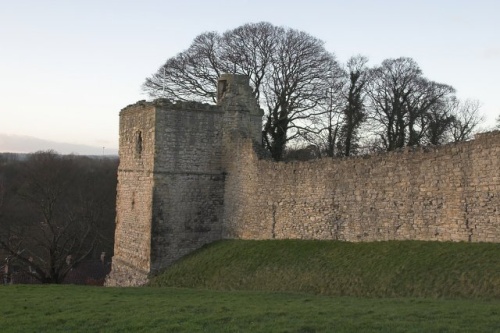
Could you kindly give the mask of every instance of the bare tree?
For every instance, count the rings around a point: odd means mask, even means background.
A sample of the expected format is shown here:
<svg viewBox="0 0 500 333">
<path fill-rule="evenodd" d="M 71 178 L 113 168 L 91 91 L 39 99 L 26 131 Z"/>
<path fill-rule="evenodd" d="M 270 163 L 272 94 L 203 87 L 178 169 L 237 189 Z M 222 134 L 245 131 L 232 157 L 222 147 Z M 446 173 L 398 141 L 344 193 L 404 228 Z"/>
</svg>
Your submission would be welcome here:
<svg viewBox="0 0 500 333">
<path fill-rule="evenodd" d="M 299 136 L 302 131 L 309 131 L 308 123 L 316 116 L 323 112 L 318 107 L 325 99 L 325 92 L 329 87 L 329 77 L 337 66 L 332 54 L 325 50 L 323 42 L 303 32 L 289 29 L 282 32 L 272 58 L 270 69 L 267 74 L 263 90 L 267 107 L 266 121 L 264 127 L 264 136 L 266 145 L 275 160 L 280 160 L 287 142 Z"/>
<path fill-rule="evenodd" d="M 112 226 L 114 216 L 109 216 L 107 199 L 114 201 L 114 197 L 106 199 L 102 195 L 110 196 L 110 192 L 100 185 L 116 186 L 107 182 L 107 178 L 116 177 L 116 170 L 106 177 L 85 165 L 85 159 L 72 156 L 63 156 L 50 152 L 40 152 L 34 154 L 25 162 L 19 176 L 20 181 L 15 192 L 17 195 L 10 197 L 11 204 L 10 213 L 2 216 L 0 232 L 0 246 L 7 252 L 17 265 L 23 268 L 26 273 L 44 283 L 61 283 L 72 267 L 90 257 L 95 248 L 103 239 L 104 224 L 111 219 Z M 107 239 L 112 244 L 112 240 Z"/>
<path fill-rule="evenodd" d="M 310 114 L 306 122 L 301 122 L 302 127 L 297 132 L 297 138 L 291 146 L 287 148 L 287 158 L 296 153 L 297 149 L 301 150 L 306 149 L 310 153 L 314 147 L 314 154 L 306 153 L 309 158 L 318 158 L 324 155 L 333 157 L 336 151 L 337 140 L 342 118 L 342 110 L 344 106 L 343 91 L 347 78 L 347 72 L 335 63 L 330 70 L 327 80 L 327 88 L 320 99 L 318 104 Z"/>
<path fill-rule="evenodd" d="M 216 101 L 216 86 L 219 75 L 224 72 L 248 75 L 257 101 L 266 108 L 265 125 L 263 131 L 265 145 L 275 159 L 280 160 L 287 142 L 310 130 L 314 118 L 323 112 L 317 108 L 324 101 L 330 73 L 338 66 L 333 55 L 325 50 L 323 42 L 307 33 L 287 28 L 277 27 L 265 22 L 253 24 L 246 24 L 235 29 L 227 31 L 220 35 L 214 32 L 204 33 L 198 36 L 187 50 L 170 59 L 154 74 L 145 81 L 142 88 L 153 97 L 165 97 L 173 99 L 186 99 L 207 102 Z"/>
<path fill-rule="evenodd" d="M 328 80 L 329 86 L 324 95 L 324 100 L 317 109 L 316 113 L 311 115 L 308 130 L 302 133 L 301 138 L 308 143 L 317 146 L 320 152 L 328 157 L 341 156 L 348 156 L 356 153 L 362 133 L 359 132 L 361 124 L 366 120 L 365 99 L 365 87 L 369 77 L 369 70 L 367 66 L 368 58 L 361 56 L 356 56 L 350 58 L 343 68 L 334 67 Z"/>
<path fill-rule="evenodd" d="M 266 75 L 273 61 L 272 57 L 276 49 L 279 37 L 283 29 L 266 22 L 251 24 L 247 24 L 225 32 L 222 36 L 223 41 L 222 45 L 223 51 L 220 59 L 223 66 L 223 71 L 229 73 L 245 74 L 249 77 L 257 101 L 260 103 L 261 99 L 262 86 L 266 79 Z"/>
<path fill-rule="evenodd" d="M 221 38 L 219 34 L 215 32 L 206 32 L 196 37 L 193 42 L 190 48 L 174 57 L 167 60 L 165 64 L 160 67 L 156 73 L 146 79 L 143 85 L 143 90 L 147 92 L 150 96 L 156 98 L 160 97 L 178 100 L 194 100 L 202 102 L 216 102 L 216 86 L 218 78 L 221 73 L 222 67 L 219 63 L 221 48 Z"/>
<path fill-rule="evenodd" d="M 372 78 L 368 93 L 371 102 L 372 118 L 380 129 L 379 136 L 386 150 L 393 150 L 404 145 L 405 141 L 405 116 L 406 112 L 404 107 L 411 93 L 410 84 L 421 75 L 421 70 L 412 59 L 406 58 L 384 60 L 381 66 L 372 70 Z"/>
<path fill-rule="evenodd" d="M 400 58 L 396 59 L 388 59 L 382 62 L 382 65 L 373 70 L 370 85 L 367 91 L 370 98 L 371 117 L 378 129 L 378 135 L 385 149 L 390 151 L 402 147 L 422 144 L 431 120 L 438 121 L 444 117 L 438 117 L 436 113 L 444 112 L 447 98 L 453 95 L 454 89 L 450 86 L 430 81 L 422 76 L 422 71 L 414 60 L 410 58 Z M 435 113 L 434 117 L 430 117 L 429 113 Z"/>
<path fill-rule="evenodd" d="M 336 75 L 332 75 L 330 82 L 330 86 L 325 95 L 326 103 L 324 103 L 326 112 L 317 118 L 318 119 L 317 123 L 320 130 L 318 134 L 314 136 L 315 140 L 310 140 L 311 143 L 315 141 L 319 143 L 315 144 L 329 157 L 333 157 L 335 154 L 335 149 L 337 144 L 339 129 L 341 125 L 342 111 L 342 91 L 344 84 L 344 80 L 342 80 L 346 75 L 342 75 L 340 81 Z M 310 131 L 311 135 L 315 133 L 315 131 Z M 340 73 L 344 74 L 346 73 L 342 72 Z"/>
<path fill-rule="evenodd" d="M 451 124 L 451 136 L 453 141 L 456 142 L 470 140 L 477 130 L 479 125 L 484 121 L 484 117 L 480 113 L 480 101 L 468 99 L 464 101 L 455 100 L 450 103 L 451 114 L 453 115 L 453 120 Z"/>
<path fill-rule="evenodd" d="M 262 83 L 269 66 L 271 56 L 275 48 L 276 40 L 280 33 L 281 28 L 276 27 L 266 22 L 247 24 L 225 32 L 221 35 L 216 32 L 205 32 L 196 37 L 188 49 L 169 59 L 152 75 L 146 79 L 142 89 L 154 98 L 161 97 L 177 100 L 194 100 L 202 102 L 216 102 L 216 92 L 217 80 L 222 73 L 230 73 L 241 74 L 249 76 L 256 97 L 259 102 Z"/>
</svg>

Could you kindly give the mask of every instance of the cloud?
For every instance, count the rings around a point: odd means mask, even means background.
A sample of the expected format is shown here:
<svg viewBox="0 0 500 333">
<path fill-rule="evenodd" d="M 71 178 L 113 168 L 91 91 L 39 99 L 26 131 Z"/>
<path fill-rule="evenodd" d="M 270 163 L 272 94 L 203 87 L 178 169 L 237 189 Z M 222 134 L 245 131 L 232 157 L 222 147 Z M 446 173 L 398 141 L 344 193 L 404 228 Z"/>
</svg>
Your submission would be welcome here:
<svg viewBox="0 0 500 333">
<path fill-rule="evenodd" d="M 85 145 L 67 143 L 50 141 L 28 136 L 0 134 L 0 152 L 26 153 L 30 153 L 38 151 L 53 150 L 59 153 L 64 154 L 93 155 L 102 155 L 103 153 L 107 155 L 117 155 L 117 149 L 103 149 L 103 147 L 97 147 Z"/>
</svg>

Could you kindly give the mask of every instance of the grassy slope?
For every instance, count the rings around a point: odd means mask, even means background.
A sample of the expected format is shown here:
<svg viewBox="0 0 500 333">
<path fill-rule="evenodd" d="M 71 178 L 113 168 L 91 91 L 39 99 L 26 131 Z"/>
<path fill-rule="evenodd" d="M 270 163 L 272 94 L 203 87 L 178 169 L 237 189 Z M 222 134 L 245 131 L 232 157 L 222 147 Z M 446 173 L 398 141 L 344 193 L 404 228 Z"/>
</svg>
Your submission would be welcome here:
<svg viewBox="0 0 500 333">
<path fill-rule="evenodd" d="M 348 243 L 344 242 L 291 240 L 269 241 L 249 241 L 235 240 L 214 243 L 186 257 L 162 274 L 153 279 L 151 286 L 163 286 L 229 290 L 289 291 L 331 295 L 341 295 L 371 297 L 441 297 L 464 298 L 500 298 L 500 244 L 482 243 L 458 243 L 407 241 L 401 242 Z"/>
</svg>

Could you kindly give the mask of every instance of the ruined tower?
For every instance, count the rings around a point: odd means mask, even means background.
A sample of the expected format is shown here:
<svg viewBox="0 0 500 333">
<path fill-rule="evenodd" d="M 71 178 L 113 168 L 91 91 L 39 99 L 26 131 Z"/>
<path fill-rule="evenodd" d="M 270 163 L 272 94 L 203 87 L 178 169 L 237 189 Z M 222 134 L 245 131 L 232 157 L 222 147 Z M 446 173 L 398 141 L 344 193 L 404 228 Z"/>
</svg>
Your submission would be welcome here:
<svg viewBox="0 0 500 333">
<path fill-rule="evenodd" d="M 208 243 L 221 239 L 223 233 L 224 185 L 227 165 L 232 161 L 233 146 L 241 138 L 260 140 L 261 132 L 262 110 L 258 107 L 249 84 L 248 77 L 239 75 L 222 75 L 218 81 L 217 106 L 192 102 L 171 102 L 165 99 L 160 99 L 150 102 L 141 101 L 122 110 L 120 114 L 120 163 L 118 172 L 117 209 L 114 256 L 111 273 L 107 280 L 107 285 L 140 285 L 147 282 L 148 275 L 167 267 L 179 258 Z"/>
</svg>

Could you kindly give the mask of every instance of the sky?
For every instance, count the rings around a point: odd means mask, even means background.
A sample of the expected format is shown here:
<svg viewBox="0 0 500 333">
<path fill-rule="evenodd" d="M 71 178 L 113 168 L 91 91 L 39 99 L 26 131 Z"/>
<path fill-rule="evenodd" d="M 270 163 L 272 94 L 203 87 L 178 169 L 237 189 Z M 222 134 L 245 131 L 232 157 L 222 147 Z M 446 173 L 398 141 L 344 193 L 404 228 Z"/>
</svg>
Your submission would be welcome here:
<svg viewBox="0 0 500 333">
<path fill-rule="evenodd" d="M 493 126 L 495 118 L 500 114 L 500 19 L 500 0 L 422 0 L 418 1 L 334 0 L 252 0 L 212 1 L 200 0 L 167 1 L 151 0 L 0 0 L 0 151 L 25 152 L 52 148 L 62 153 L 97 154 L 115 154 L 118 148 L 118 133 L 119 111 L 126 106 L 149 97 L 141 91 L 141 84 L 168 59 L 185 50 L 196 36 L 207 31 L 223 32 L 246 23 L 263 21 L 304 31 L 324 41 L 326 49 L 334 53 L 340 63 L 359 53 L 370 59 L 369 65 L 377 65 L 387 58 L 410 57 L 417 62 L 428 79 L 453 86 L 461 99 L 478 99 L 481 103 L 487 126 Z M 22 145 L 23 140 L 32 144 Z"/>
</svg>

